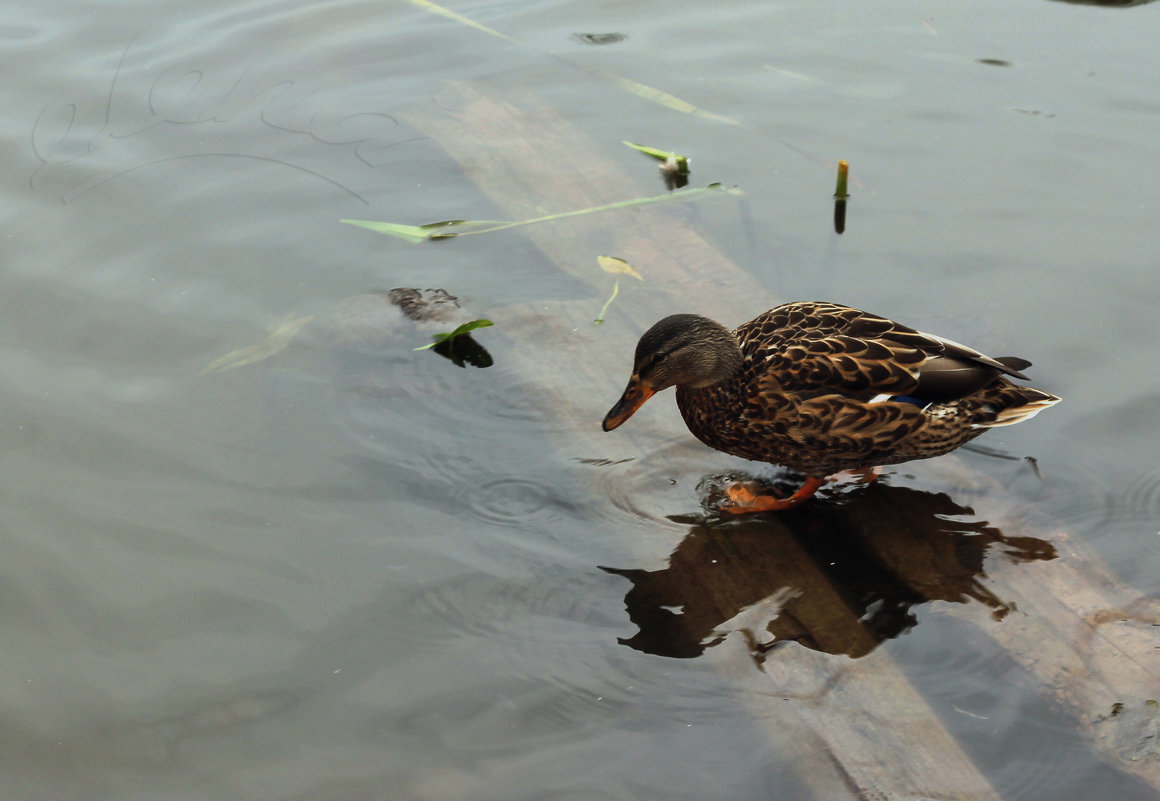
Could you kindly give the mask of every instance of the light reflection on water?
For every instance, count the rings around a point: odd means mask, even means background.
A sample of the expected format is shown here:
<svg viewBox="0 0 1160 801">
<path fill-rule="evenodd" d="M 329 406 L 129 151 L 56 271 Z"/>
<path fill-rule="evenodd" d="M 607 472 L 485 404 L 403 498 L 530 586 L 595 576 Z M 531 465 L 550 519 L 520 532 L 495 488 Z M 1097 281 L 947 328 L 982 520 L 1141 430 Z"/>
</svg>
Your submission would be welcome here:
<svg viewBox="0 0 1160 801">
<path fill-rule="evenodd" d="M 204 5 L 179 17 L 155 3 L 88 9 L 16 3 L 0 19 L 12 66 L 0 136 L 10 165 L 0 203 L 0 386 L 4 387 L 0 591 L 5 668 L 0 679 L 0 771 L 8 799 L 486 799 L 767 798 L 771 785 L 805 798 L 793 756 L 795 735 L 742 632 L 852 656 L 888 648 L 1005 796 L 1049 800 L 1089 787 L 1130 800 L 1153 795 L 1097 761 L 1069 718 L 975 626 L 1005 602 L 988 595 L 988 559 L 1027 559 L 1013 574 L 1037 570 L 1053 544 L 1005 540 L 1003 529 L 967 511 L 980 496 L 915 471 L 774 520 L 720 524 L 702 517 L 702 478 L 743 467 L 686 439 L 584 437 L 542 397 L 542 384 L 561 367 L 516 365 L 512 331 L 478 331 L 496 365 L 475 371 L 414 350 L 430 333 L 404 326 L 370 353 L 336 350 L 321 322 L 348 298 L 391 287 L 447 287 L 478 317 L 525 302 L 603 302 L 577 281 L 551 274 L 542 255 L 514 234 L 414 247 L 338 225 L 345 216 L 419 222 L 498 214 L 442 152 L 397 119 L 449 79 L 536 90 L 654 192 L 653 169 L 618 144 L 626 138 L 692 154 L 697 178 L 742 184 L 757 226 L 709 209 L 672 209 L 674 225 L 704 227 L 781 296 L 824 296 L 868 308 L 948 317 L 1017 345 L 1064 404 L 1017 432 L 983 441 L 1039 460 L 1041 480 L 1017 463 L 968 456 L 972 467 L 1007 484 L 1034 516 L 1049 513 L 1143 592 L 1160 593 L 1160 480 L 1150 378 L 1154 334 L 1154 213 L 1138 182 L 1156 162 L 1147 8 L 1102 11 L 1041 2 L 964 18 L 958 8 L 829 11 L 810 3 L 643 9 L 577 3 L 457 9 L 534 46 L 521 48 L 411 7 Z M 810 598 L 776 595 L 813 563 L 840 573 L 862 634 L 850 648 L 799 625 Z M 712 558 L 713 549 L 747 549 L 752 562 L 786 568 L 710 609 L 682 566 Z M 294 311 L 319 320 L 271 362 L 197 379 L 214 357 L 263 338 L 268 323 Z M 694 121 L 615 90 L 584 67 L 620 72 L 746 122 L 747 130 Z M 829 238 L 828 167 L 846 157 L 858 177 L 842 242 Z M 932 559 L 894 584 L 860 563 L 889 551 Z M 775 631 L 736 614 L 771 596 Z M 579 31 L 624 32 L 612 46 L 592 47 Z M 936 601 L 966 608 L 968 626 Z M 1060 51 L 1083 37 L 1083 57 Z"/>
</svg>

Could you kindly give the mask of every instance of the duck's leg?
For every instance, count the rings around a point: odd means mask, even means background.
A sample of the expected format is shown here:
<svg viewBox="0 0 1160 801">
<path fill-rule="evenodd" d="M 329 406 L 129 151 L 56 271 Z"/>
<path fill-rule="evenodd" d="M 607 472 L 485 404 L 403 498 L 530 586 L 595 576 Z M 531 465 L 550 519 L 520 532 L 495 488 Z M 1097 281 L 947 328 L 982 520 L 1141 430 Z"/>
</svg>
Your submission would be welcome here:
<svg viewBox="0 0 1160 801">
<path fill-rule="evenodd" d="M 759 512 L 778 511 L 790 508 L 813 496 L 826 480 L 812 476 L 807 478 L 803 486 L 787 498 L 779 498 L 768 495 L 756 495 L 744 484 L 734 484 L 725 488 L 725 494 L 728 500 L 721 505 L 721 510 L 731 514 L 746 514 Z"/>
</svg>

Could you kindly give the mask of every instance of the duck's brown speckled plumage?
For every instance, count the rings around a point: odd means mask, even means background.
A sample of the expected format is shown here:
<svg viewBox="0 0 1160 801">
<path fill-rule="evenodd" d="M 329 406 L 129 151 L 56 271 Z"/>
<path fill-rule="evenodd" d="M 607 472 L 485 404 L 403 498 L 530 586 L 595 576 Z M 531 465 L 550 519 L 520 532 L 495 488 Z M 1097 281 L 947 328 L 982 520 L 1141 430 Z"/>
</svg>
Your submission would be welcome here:
<svg viewBox="0 0 1160 801">
<path fill-rule="evenodd" d="M 819 478 L 838 470 L 857 470 L 945 454 L 993 427 L 1018 422 L 1057 402 L 1058 398 L 1040 390 L 1015 384 L 1003 373 L 1021 378 L 1028 361 L 1012 358 L 996 360 L 958 344 L 849 307 L 820 302 L 799 302 L 778 306 L 732 331 L 741 352 L 741 365 L 724 378 L 700 387 L 689 381 L 670 380 L 663 385 L 677 384 L 677 404 L 690 431 L 706 445 L 744 458 L 780 464 Z M 638 348 L 634 380 L 648 371 L 648 350 L 664 350 L 646 335 Z M 609 425 L 620 404 L 606 418 L 605 428 L 616 427 L 638 404 Z M 891 399 L 897 396 L 912 396 L 917 402 Z"/>
</svg>

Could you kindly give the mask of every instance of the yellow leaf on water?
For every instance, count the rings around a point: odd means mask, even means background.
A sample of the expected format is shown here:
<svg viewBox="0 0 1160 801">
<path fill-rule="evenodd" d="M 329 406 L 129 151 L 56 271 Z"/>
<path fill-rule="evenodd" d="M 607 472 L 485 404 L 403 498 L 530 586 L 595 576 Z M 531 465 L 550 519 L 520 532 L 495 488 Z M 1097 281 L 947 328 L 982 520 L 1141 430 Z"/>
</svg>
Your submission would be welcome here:
<svg viewBox="0 0 1160 801">
<path fill-rule="evenodd" d="M 643 277 L 634 267 L 624 260 L 616 257 L 601 255 L 597 257 L 598 263 L 604 271 L 614 274 L 625 274 L 643 281 Z"/>
<path fill-rule="evenodd" d="M 272 326 L 270 334 L 263 342 L 233 351 L 213 361 L 198 374 L 204 375 L 233 369 L 270 358 L 285 349 L 290 342 L 304 326 L 313 320 L 313 316 L 298 317 L 296 313 L 292 312 Z"/>
</svg>

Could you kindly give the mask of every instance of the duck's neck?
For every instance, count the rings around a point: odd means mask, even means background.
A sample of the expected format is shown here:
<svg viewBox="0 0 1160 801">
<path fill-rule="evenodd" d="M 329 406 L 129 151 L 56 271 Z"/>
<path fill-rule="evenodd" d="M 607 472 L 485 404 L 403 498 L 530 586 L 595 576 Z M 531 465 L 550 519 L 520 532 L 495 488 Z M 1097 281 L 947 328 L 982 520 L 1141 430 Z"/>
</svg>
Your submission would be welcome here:
<svg viewBox="0 0 1160 801">
<path fill-rule="evenodd" d="M 700 384 L 682 384 L 677 386 L 677 394 L 690 399 L 699 398 L 712 398 L 723 401 L 727 400 L 731 403 L 739 404 L 744 402 L 744 382 L 742 378 L 743 370 L 739 368 L 734 370 L 715 380 L 707 380 Z"/>
<path fill-rule="evenodd" d="M 729 428 L 744 411 L 747 399 L 745 389 L 743 362 L 722 380 L 704 386 L 678 385 L 676 393 L 678 407 L 689 429 L 697 438 L 713 447 L 720 447 L 716 440 L 720 432 Z"/>
<path fill-rule="evenodd" d="M 695 363 L 695 369 L 689 370 L 688 375 L 697 377 L 683 386 L 692 389 L 706 389 L 727 383 L 739 373 L 744 363 L 744 358 L 740 345 L 734 333 L 721 324 L 706 318 L 700 318 L 699 343 L 695 350 L 691 349 Z"/>
</svg>

